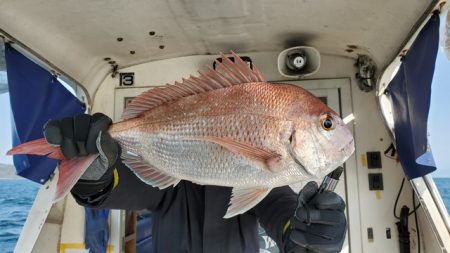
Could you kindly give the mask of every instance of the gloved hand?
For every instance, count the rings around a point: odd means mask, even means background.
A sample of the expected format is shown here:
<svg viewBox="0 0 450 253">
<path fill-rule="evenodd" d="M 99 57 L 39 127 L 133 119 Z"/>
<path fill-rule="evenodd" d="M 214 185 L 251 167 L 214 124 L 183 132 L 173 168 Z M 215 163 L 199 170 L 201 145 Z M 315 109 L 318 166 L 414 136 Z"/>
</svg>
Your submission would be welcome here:
<svg viewBox="0 0 450 253">
<path fill-rule="evenodd" d="M 346 233 L 346 218 L 344 212 L 345 208 L 345 204 L 341 197 L 335 193 L 326 191 L 327 192 L 318 193 L 318 186 L 316 182 L 309 182 L 299 193 L 296 211 L 290 221 L 289 227 L 285 233 L 285 253 L 296 253 L 313 252 L 317 253 L 340 252 L 342 248 Z"/>
<path fill-rule="evenodd" d="M 51 120 L 46 123 L 44 127 L 44 136 L 49 144 L 61 146 L 61 150 L 65 157 L 69 159 L 90 154 L 100 154 L 100 159 L 96 159 L 83 175 L 80 179 L 91 180 L 99 180 L 110 166 L 114 165 L 118 157 L 118 146 L 108 133 L 107 130 L 112 121 L 109 117 L 101 113 L 97 113 L 91 116 L 87 114 L 64 118 L 60 120 Z"/>
</svg>

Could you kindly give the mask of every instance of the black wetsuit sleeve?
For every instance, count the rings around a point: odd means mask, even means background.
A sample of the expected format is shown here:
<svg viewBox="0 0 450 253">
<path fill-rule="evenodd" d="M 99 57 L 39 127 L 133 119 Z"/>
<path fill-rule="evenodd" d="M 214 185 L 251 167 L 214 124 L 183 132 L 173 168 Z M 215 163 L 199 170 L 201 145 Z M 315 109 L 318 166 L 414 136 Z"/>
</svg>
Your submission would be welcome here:
<svg viewBox="0 0 450 253">
<path fill-rule="evenodd" d="M 167 194 L 172 194 L 173 188 L 166 190 L 160 190 L 144 183 L 127 167 L 119 160 L 114 166 L 108 169 L 100 179 L 95 181 L 87 180 L 79 180 L 74 187 L 71 192 L 75 199 L 80 205 L 93 208 L 105 208 L 116 209 L 135 210 L 148 209 L 153 211 L 157 210 L 164 200 Z M 118 181 L 114 187 L 114 170 L 117 170 Z"/>
<path fill-rule="evenodd" d="M 284 252 L 283 231 L 284 226 L 294 213 L 296 206 L 297 199 L 297 195 L 289 186 L 285 186 L 272 189 L 270 193 L 254 208 L 256 216 L 259 217 L 259 221 L 261 225 L 266 231 L 266 232 L 277 244 L 280 250 L 280 252 Z"/>
</svg>

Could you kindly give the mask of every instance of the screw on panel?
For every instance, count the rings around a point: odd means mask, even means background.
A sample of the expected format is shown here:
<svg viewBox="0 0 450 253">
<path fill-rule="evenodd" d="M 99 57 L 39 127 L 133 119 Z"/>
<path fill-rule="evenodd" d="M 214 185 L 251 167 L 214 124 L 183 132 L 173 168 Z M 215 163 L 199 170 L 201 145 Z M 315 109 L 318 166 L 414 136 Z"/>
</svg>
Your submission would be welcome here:
<svg viewBox="0 0 450 253">
<path fill-rule="evenodd" d="M 159 47 L 160 49 L 164 49 L 166 47 L 164 45 L 160 45 Z"/>
<path fill-rule="evenodd" d="M 106 61 L 110 61 L 112 59 L 109 57 L 107 57 L 102 60 Z"/>
<path fill-rule="evenodd" d="M 122 37 L 118 37 L 117 40 L 119 42 L 123 41 L 123 38 Z"/>
<path fill-rule="evenodd" d="M 346 49 L 345 51 L 349 53 L 353 52 L 355 50 L 351 49 Z"/>
<path fill-rule="evenodd" d="M 132 50 L 131 52 L 130 50 L 130 54 L 134 55 L 135 53 L 136 52 Z"/>
<path fill-rule="evenodd" d="M 154 31 L 150 31 L 149 34 L 150 36 L 154 36 L 156 33 Z"/>
</svg>

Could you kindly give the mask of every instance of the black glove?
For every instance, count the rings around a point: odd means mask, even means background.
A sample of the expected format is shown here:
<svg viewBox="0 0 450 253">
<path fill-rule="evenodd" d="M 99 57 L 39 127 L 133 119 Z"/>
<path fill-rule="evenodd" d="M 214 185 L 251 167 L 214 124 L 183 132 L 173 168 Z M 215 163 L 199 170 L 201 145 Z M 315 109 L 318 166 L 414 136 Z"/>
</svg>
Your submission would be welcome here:
<svg viewBox="0 0 450 253">
<path fill-rule="evenodd" d="M 81 179 L 92 180 L 96 180 L 100 178 L 110 166 L 114 165 L 118 157 L 118 146 L 108 133 L 107 130 L 112 121 L 109 117 L 101 113 L 97 113 L 91 116 L 87 114 L 64 118 L 60 120 L 51 120 L 46 123 L 44 127 L 44 136 L 49 144 L 61 146 L 61 150 L 65 157 L 69 159 L 90 154 L 100 154 L 100 158 L 93 162 L 83 175 Z"/>
<path fill-rule="evenodd" d="M 316 182 L 310 182 L 299 192 L 297 207 L 293 217 L 291 218 L 289 227 L 285 234 L 285 253 L 296 253 L 313 252 L 317 253 L 340 252 L 343 245 L 346 233 L 346 218 L 344 212 L 345 208 L 345 204 L 340 196 L 333 192 L 327 192 L 318 193 L 318 187 Z"/>
</svg>

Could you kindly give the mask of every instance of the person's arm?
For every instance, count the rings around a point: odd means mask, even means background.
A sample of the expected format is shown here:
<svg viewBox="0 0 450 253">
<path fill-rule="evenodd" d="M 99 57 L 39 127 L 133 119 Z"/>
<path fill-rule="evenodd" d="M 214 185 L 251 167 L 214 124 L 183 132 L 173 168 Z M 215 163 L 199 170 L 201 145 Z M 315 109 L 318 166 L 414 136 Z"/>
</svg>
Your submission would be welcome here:
<svg viewBox="0 0 450 253">
<path fill-rule="evenodd" d="M 133 172 L 120 161 L 120 147 L 111 137 L 107 131 L 112 120 L 104 114 L 97 113 L 91 116 L 86 114 L 64 118 L 60 120 L 50 120 L 44 127 L 44 136 L 49 144 L 60 146 L 61 150 L 65 157 L 69 159 L 90 154 L 99 154 L 99 156 L 89 167 L 71 191 L 73 196 L 80 205 L 95 208 L 130 209 L 145 209 L 156 210 L 167 194 L 173 194 L 173 188 L 162 190 L 149 186 L 136 177 Z"/>
<path fill-rule="evenodd" d="M 266 232 L 277 244 L 280 249 L 284 248 L 283 235 L 283 229 L 285 225 L 292 216 L 295 211 L 297 204 L 297 195 L 289 186 L 285 186 L 272 189 L 270 193 L 254 208 L 256 216 L 259 217 L 259 221 L 261 225 L 266 231 Z"/>
</svg>

